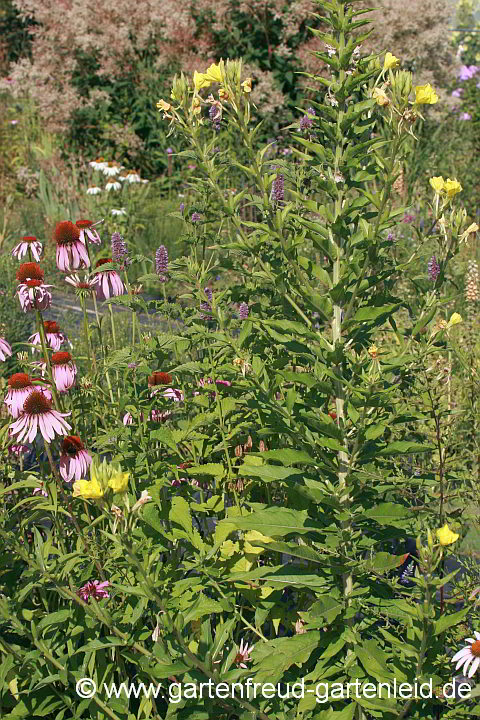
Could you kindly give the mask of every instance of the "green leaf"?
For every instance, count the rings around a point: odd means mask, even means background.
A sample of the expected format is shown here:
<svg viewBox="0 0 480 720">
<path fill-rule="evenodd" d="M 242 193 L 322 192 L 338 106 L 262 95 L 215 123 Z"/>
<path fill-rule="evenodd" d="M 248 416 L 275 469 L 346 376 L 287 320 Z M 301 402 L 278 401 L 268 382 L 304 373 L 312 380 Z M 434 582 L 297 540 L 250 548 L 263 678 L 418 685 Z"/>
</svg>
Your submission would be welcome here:
<svg viewBox="0 0 480 720">
<path fill-rule="evenodd" d="M 50 614 L 46 616 L 41 619 L 37 626 L 37 630 L 40 631 L 49 626 L 61 624 L 65 622 L 70 618 L 71 612 L 69 609 L 65 609 Z"/>
<path fill-rule="evenodd" d="M 436 448 L 431 445 L 427 445 L 409 441 L 396 441 L 391 443 L 384 448 L 376 452 L 376 455 L 384 457 L 388 456 L 406 454 L 413 454 L 417 453 L 430 452 Z"/>
<path fill-rule="evenodd" d="M 396 303 L 378 307 L 374 307 L 370 306 L 366 307 L 362 307 L 358 309 L 354 317 L 354 320 L 360 322 L 365 321 L 376 320 L 381 317 L 391 314 L 401 306 L 401 303 Z"/>
<path fill-rule="evenodd" d="M 439 619 L 435 621 L 435 627 L 434 634 L 438 635 L 442 633 L 449 628 L 463 621 L 469 612 L 469 608 L 467 607 L 455 613 L 449 614 L 445 614 L 441 615 Z"/>
<path fill-rule="evenodd" d="M 279 507 L 270 507 L 270 508 L 238 517 L 230 517 L 226 520 L 220 521 L 219 526 L 225 523 L 232 525 L 242 530 L 256 530 L 269 537 L 282 537 L 292 533 L 296 533 L 303 534 L 316 529 L 305 525 L 307 518 L 307 511 L 303 510 L 301 511 Z"/>
<path fill-rule="evenodd" d="M 389 503 L 381 503 L 363 513 L 366 518 L 371 519 L 382 525 L 390 525 L 399 527 L 403 527 L 406 519 L 410 517 L 410 511 L 404 506 L 398 504 L 387 502 Z"/>
</svg>

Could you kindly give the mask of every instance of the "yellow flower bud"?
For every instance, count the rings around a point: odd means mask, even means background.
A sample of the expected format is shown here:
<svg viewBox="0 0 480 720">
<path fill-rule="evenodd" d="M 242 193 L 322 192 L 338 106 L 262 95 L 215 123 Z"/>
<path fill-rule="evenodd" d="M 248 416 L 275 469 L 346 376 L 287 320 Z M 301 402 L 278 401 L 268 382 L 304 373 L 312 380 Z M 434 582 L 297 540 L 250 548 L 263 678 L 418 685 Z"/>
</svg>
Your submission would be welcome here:
<svg viewBox="0 0 480 720">
<path fill-rule="evenodd" d="M 191 110 L 194 115 L 197 115 L 201 113 L 201 102 L 199 98 L 197 97 L 193 97 L 192 101 Z"/>
<path fill-rule="evenodd" d="M 434 191 L 439 194 L 443 191 L 445 186 L 445 182 L 442 176 L 438 176 L 430 178 L 429 182 Z"/>
<path fill-rule="evenodd" d="M 398 66 L 400 62 L 400 60 L 391 53 L 387 52 L 385 56 L 384 63 L 384 70 L 388 70 L 392 68 L 394 68 Z"/>
<path fill-rule="evenodd" d="M 415 104 L 433 104 L 437 103 L 439 98 L 435 91 L 430 84 L 427 84 L 422 86 L 416 86 L 415 89 L 416 96 L 415 100 Z"/>
<path fill-rule="evenodd" d="M 247 93 L 251 92 L 252 88 L 252 78 L 249 77 L 241 83 L 241 86 L 244 92 Z"/>
<path fill-rule="evenodd" d="M 457 541 L 460 535 L 453 532 L 449 529 L 447 522 L 442 528 L 441 528 L 436 531 L 436 535 L 438 540 L 441 545 L 444 546 L 451 544 Z"/>
<path fill-rule="evenodd" d="M 227 101 L 229 100 L 229 96 L 227 91 L 223 88 L 220 88 L 218 95 L 219 95 L 220 100 Z"/>
<path fill-rule="evenodd" d="M 368 349 L 368 353 L 371 357 L 373 359 L 377 358 L 378 353 L 378 349 L 376 345 L 374 344 L 372 344 Z"/>
</svg>

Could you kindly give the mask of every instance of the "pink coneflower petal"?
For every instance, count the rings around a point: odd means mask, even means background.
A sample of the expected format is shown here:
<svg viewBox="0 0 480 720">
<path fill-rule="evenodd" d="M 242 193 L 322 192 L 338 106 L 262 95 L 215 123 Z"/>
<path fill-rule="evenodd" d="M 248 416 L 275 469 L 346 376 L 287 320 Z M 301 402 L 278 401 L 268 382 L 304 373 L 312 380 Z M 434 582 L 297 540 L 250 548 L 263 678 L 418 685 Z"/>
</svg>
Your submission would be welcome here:
<svg viewBox="0 0 480 720">
<path fill-rule="evenodd" d="M 4 338 L 0 337 L 0 359 L 1 361 L 5 361 L 7 357 L 13 356 L 12 355 L 12 351 L 11 347 L 7 341 Z"/>
<path fill-rule="evenodd" d="M 22 241 L 13 248 L 12 252 L 12 256 L 20 260 L 27 254 L 30 248 L 32 255 L 37 262 L 40 261 L 40 258 L 42 250 L 42 242 L 37 241 L 36 237 L 32 236 L 27 236 L 22 238 Z"/>
<path fill-rule="evenodd" d="M 51 360 L 53 378 L 59 392 L 67 392 L 75 383 L 77 370 L 69 352 L 61 351 L 53 354 Z"/>
</svg>

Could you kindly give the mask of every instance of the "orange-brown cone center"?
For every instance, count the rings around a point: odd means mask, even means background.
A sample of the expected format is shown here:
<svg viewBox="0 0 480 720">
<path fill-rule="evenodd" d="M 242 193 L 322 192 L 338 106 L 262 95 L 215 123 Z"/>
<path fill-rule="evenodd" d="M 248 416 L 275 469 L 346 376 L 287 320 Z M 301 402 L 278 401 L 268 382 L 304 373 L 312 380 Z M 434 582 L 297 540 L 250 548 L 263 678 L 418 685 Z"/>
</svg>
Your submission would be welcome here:
<svg viewBox="0 0 480 720">
<path fill-rule="evenodd" d="M 16 373 L 9 378 L 7 382 L 8 386 L 13 389 L 21 389 L 32 386 L 31 380 L 28 374 L 24 373 Z"/>
<path fill-rule="evenodd" d="M 60 351 L 53 354 L 51 360 L 52 365 L 63 365 L 71 362 L 72 358 L 69 352 L 64 351 Z"/>
<path fill-rule="evenodd" d="M 51 403 L 45 396 L 42 392 L 38 391 L 32 391 L 26 400 L 23 407 L 24 412 L 31 414 L 42 414 L 51 411 Z"/>
<path fill-rule="evenodd" d="M 80 229 L 75 224 L 70 221 L 64 221 L 56 224 L 53 238 L 57 245 L 64 245 L 73 243 L 79 240 L 80 236 Z"/>
</svg>

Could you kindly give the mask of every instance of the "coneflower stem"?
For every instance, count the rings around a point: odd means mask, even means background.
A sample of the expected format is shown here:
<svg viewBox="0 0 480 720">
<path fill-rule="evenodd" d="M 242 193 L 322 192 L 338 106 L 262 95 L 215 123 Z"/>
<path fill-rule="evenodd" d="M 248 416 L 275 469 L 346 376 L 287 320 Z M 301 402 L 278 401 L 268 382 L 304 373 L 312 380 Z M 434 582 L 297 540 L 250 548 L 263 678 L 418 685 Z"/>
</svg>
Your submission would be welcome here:
<svg viewBox="0 0 480 720">
<path fill-rule="evenodd" d="M 84 329 L 89 355 L 90 356 L 94 372 L 96 372 L 96 359 L 93 351 L 91 342 L 90 331 L 86 309 L 86 303 L 85 298 L 82 294 L 80 297 L 80 301 L 83 313 L 84 325 Z"/>
<path fill-rule="evenodd" d="M 36 309 L 36 313 L 37 325 L 47 369 L 49 378 L 51 383 L 51 389 L 57 411 L 63 412 L 63 408 L 58 395 L 55 382 L 53 377 L 53 373 L 49 356 L 46 342 L 43 317 L 40 310 Z"/>
</svg>

